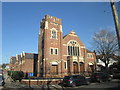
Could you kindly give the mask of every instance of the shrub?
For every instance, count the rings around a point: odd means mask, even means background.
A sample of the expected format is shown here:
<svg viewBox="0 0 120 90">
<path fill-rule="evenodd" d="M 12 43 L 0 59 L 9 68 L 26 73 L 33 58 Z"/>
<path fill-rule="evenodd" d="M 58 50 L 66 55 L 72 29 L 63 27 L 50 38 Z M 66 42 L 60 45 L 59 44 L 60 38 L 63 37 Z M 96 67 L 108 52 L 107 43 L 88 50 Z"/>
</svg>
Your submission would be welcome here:
<svg viewBox="0 0 120 90">
<path fill-rule="evenodd" d="M 15 81 L 17 80 L 21 81 L 24 76 L 24 75 L 23 71 L 8 71 L 8 75 Z"/>
</svg>

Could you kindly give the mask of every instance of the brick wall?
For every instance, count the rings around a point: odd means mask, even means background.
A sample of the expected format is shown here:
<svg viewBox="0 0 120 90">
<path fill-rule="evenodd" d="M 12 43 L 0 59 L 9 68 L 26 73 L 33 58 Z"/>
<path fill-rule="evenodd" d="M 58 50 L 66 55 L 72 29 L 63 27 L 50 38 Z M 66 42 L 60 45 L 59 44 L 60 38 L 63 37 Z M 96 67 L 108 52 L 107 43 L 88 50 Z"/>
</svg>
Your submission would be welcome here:
<svg viewBox="0 0 120 90">
<path fill-rule="evenodd" d="M 45 80 L 38 80 L 34 79 L 36 80 L 27 79 L 23 79 L 21 82 L 21 83 L 29 85 L 49 85 L 50 84 L 57 85 L 61 82 L 63 81 L 61 79 L 57 79 Z"/>
</svg>

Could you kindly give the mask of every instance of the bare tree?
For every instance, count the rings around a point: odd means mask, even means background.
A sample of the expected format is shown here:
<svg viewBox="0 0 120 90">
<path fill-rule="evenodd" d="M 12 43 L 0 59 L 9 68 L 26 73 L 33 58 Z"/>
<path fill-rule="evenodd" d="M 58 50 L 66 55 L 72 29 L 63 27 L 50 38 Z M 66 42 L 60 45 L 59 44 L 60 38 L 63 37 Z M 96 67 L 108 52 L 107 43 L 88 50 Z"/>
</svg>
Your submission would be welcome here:
<svg viewBox="0 0 120 90">
<path fill-rule="evenodd" d="M 95 48 L 98 55 L 99 55 L 99 59 L 100 59 L 105 63 L 105 67 L 107 70 L 108 67 L 108 63 L 109 65 L 110 58 L 112 58 L 115 53 L 116 55 L 116 51 L 117 53 L 119 49 L 118 48 L 117 36 L 116 36 L 114 32 L 106 30 L 100 30 L 99 32 L 95 33 L 94 32 L 93 41 L 94 48 Z"/>
</svg>

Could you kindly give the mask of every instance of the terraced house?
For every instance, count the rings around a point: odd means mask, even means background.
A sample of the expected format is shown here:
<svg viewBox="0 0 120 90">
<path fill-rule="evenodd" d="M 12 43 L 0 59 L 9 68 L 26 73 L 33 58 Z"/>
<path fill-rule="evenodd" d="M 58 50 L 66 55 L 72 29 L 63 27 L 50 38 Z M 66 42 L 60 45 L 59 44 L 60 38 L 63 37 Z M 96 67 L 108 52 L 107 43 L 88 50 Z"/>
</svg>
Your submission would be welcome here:
<svg viewBox="0 0 120 90">
<path fill-rule="evenodd" d="M 45 17 L 41 20 L 40 25 L 40 30 L 38 44 L 38 54 L 37 61 L 34 56 L 30 59 L 35 63 L 33 63 L 26 58 L 24 58 L 24 63 L 22 58 L 21 62 L 23 62 L 20 64 L 22 69 L 24 72 L 28 72 L 35 73 L 36 76 L 41 77 L 62 77 L 66 75 L 73 74 L 79 74 L 85 72 L 91 72 L 95 70 L 95 59 L 96 61 L 95 53 L 92 52 L 86 49 L 86 48 L 75 32 L 73 30 L 68 34 L 64 36 L 63 35 L 62 24 L 62 20 L 53 16 L 45 15 Z M 22 57 L 28 55 L 24 53 Z M 32 67 L 31 70 L 27 67 Z M 23 68 L 23 64 L 25 65 Z M 14 58 L 13 61 L 15 61 Z"/>
<path fill-rule="evenodd" d="M 23 52 L 19 55 L 13 56 L 10 57 L 10 69 L 16 71 L 23 71 L 25 74 L 28 73 L 28 76 L 37 76 L 37 68 L 36 70 L 37 66 L 37 59 L 38 61 L 37 57 L 38 59 L 38 54 L 31 53 L 27 53 Z"/>
</svg>

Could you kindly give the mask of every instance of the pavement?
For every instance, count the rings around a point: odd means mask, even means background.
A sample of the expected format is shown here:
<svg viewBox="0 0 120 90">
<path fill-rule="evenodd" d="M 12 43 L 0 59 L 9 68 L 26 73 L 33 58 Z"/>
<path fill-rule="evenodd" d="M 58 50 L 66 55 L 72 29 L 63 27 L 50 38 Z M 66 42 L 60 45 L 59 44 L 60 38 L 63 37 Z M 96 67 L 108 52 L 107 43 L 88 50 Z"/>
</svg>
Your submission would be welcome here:
<svg viewBox="0 0 120 90">
<path fill-rule="evenodd" d="M 17 81 L 18 82 L 11 82 L 13 83 L 6 82 L 3 88 L 5 89 L 10 88 L 43 88 L 41 89 L 46 88 L 53 88 L 51 89 L 61 88 L 61 86 L 59 85 L 31 85 L 21 84 L 21 83 Z"/>
<path fill-rule="evenodd" d="M 54 90 L 59 90 L 63 89 L 61 90 L 65 89 L 63 90 L 73 89 L 88 88 L 116 88 L 120 87 L 120 80 L 116 79 L 115 79 L 110 82 L 96 83 L 92 83 L 89 85 L 84 85 L 73 87 L 62 87 L 62 85 L 29 85 L 31 86 L 23 84 L 22 84 L 19 82 L 6 83 L 2 90 L 7 90 L 5 89 L 10 90 L 14 90 L 15 88 L 15 90 L 19 89 L 23 90 L 24 89 L 33 89 L 31 90 L 36 89 L 40 89 L 45 90 L 43 89 L 47 90 L 51 90 L 49 89 Z"/>
<path fill-rule="evenodd" d="M 22 90 L 26 89 L 24 90 L 29 89 L 29 90 L 32 89 L 30 90 L 36 89 L 34 90 L 38 89 L 41 90 L 39 89 L 46 90 L 51 90 L 49 89 L 54 90 L 60 90 L 63 89 L 61 90 L 65 89 L 63 90 L 73 89 L 88 88 L 107 88 L 120 87 L 120 80 L 116 79 L 114 79 L 110 82 L 100 83 L 92 83 L 89 85 L 85 85 L 73 87 L 64 87 L 61 85 L 50 85 L 52 84 L 48 85 L 28 85 L 22 84 L 18 81 L 16 82 L 12 81 L 12 80 L 7 74 L 6 72 L 5 77 L 6 78 L 4 87 L 0 87 L 0 90 L 18 90 L 18 89 Z"/>
</svg>

